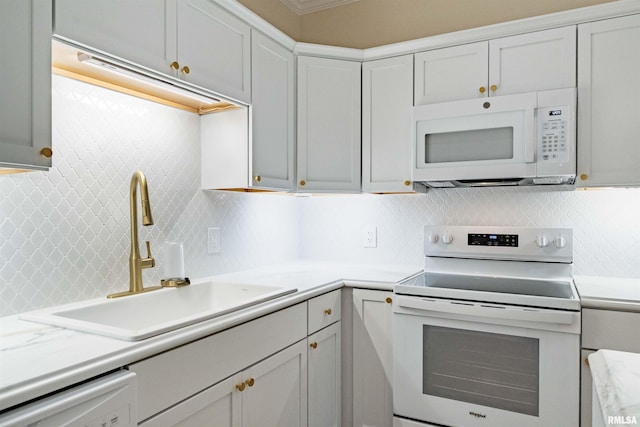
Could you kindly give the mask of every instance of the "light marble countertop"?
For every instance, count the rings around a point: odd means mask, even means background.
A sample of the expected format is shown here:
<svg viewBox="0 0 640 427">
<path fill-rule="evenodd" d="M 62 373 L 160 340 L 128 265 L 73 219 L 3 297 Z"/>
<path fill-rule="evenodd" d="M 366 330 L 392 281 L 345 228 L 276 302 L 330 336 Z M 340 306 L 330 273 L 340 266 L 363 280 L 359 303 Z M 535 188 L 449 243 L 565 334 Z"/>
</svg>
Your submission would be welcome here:
<svg viewBox="0 0 640 427">
<path fill-rule="evenodd" d="M 17 315 L 0 318 L 0 411 L 118 368 L 189 342 L 196 340 L 303 301 L 326 292 L 346 286 L 385 290 L 393 290 L 393 284 L 422 270 L 422 266 L 370 265 L 303 261 L 215 276 L 210 279 L 232 283 L 259 284 L 274 284 L 297 287 L 298 292 L 222 316 L 136 342 L 125 341 L 21 320 Z"/>
<path fill-rule="evenodd" d="M 573 278 L 580 296 L 582 308 L 606 309 L 610 310 L 640 312 L 640 278 L 623 278 L 591 276 L 582 276 L 578 275 Z"/>
<path fill-rule="evenodd" d="M 602 412 L 604 425 L 614 425 L 617 417 L 624 417 L 623 420 L 632 420 L 635 416 L 636 423 L 640 422 L 640 354 L 609 350 L 600 350 L 587 356 L 593 379 L 593 383 Z M 614 417 L 612 422 L 608 422 L 610 417 Z"/>
</svg>

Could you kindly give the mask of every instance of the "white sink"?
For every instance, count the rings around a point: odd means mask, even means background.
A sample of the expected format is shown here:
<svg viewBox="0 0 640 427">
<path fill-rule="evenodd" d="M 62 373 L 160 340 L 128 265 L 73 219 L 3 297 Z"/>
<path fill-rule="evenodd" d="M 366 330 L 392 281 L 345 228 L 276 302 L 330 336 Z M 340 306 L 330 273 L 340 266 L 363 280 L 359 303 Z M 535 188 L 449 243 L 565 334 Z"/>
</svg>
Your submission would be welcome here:
<svg viewBox="0 0 640 427">
<path fill-rule="evenodd" d="M 62 306 L 25 313 L 19 316 L 23 319 L 130 341 L 136 341 L 219 316 L 294 292 L 296 288 L 276 286 L 239 284 L 209 281 L 180 288 L 164 289 L 141 294 L 113 299 L 108 299 Z"/>
</svg>

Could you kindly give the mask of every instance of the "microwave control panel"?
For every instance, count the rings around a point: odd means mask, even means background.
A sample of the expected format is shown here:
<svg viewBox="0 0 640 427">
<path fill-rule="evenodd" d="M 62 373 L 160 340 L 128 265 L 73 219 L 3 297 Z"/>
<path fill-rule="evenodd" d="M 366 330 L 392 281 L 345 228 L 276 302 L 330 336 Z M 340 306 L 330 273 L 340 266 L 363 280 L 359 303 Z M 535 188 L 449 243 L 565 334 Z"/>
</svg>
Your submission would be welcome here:
<svg viewBox="0 0 640 427">
<path fill-rule="evenodd" d="M 538 109 L 539 134 L 538 153 L 538 160 L 544 162 L 567 162 L 569 157 L 568 138 L 569 107 L 550 107 Z"/>
</svg>

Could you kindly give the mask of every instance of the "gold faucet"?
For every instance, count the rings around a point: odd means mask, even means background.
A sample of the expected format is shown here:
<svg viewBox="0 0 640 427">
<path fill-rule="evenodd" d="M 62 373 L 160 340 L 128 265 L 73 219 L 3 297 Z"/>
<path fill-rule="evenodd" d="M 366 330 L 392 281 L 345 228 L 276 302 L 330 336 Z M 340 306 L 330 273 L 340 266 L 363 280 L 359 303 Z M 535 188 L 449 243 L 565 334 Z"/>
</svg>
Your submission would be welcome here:
<svg viewBox="0 0 640 427">
<path fill-rule="evenodd" d="M 108 295 L 107 298 L 114 298 L 141 293 L 162 288 L 161 286 L 156 286 L 144 289 L 142 275 L 142 269 L 155 267 L 155 259 L 151 256 L 150 245 L 149 241 L 146 241 L 147 254 L 147 258 L 141 258 L 138 242 L 138 228 L 137 219 L 138 215 L 137 204 L 137 188 L 140 186 L 142 211 L 142 223 L 144 226 L 153 225 L 153 220 L 149 201 L 147 181 L 145 176 L 140 170 L 133 173 L 130 185 L 130 216 L 131 238 L 131 250 L 129 259 L 130 279 L 130 290 L 122 292 Z"/>
</svg>

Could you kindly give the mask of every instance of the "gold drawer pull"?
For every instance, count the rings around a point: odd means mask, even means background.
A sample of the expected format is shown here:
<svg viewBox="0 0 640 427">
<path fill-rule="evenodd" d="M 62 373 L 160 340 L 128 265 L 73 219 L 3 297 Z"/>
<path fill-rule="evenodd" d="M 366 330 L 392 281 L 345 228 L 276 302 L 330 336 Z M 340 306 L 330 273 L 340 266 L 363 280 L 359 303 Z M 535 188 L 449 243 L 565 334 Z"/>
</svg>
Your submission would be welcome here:
<svg viewBox="0 0 640 427">
<path fill-rule="evenodd" d="M 392 299 L 391 297 L 387 297 L 385 300 L 386 303 L 390 304 L 392 303 Z"/>
<path fill-rule="evenodd" d="M 256 182 L 261 182 L 261 176 L 255 176 L 254 179 Z"/>
<path fill-rule="evenodd" d="M 40 155 L 45 158 L 51 158 L 53 154 L 52 149 L 48 147 L 47 147 L 40 149 Z"/>
<path fill-rule="evenodd" d="M 305 186 L 306 184 L 305 180 L 301 180 L 300 183 L 301 186 Z"/>
<path fill-rule="evenodd" d="M 580 179 L 583 180 L 583 181 L 588 179 L 588 174 L 584 174 L 584 173 L 580 175 Z"/>
<path fill-rule="evenodd" d="M 406 186 L 410 186 L 411 182 L 412 181 L 406 180 L 404 182 L 405 187 Z"/>
<path fill-rule="evenodd" d="M 492 85 L 491 84 L 490 89 L 492 92 L 496 92 L 498 87 L 496 86 L 498 85 Z"/>
<path fill-rule="evenodd" d="M 312 349 L 316 349 L 318 345 L 317 342 L 312 342 L 310 345 L 310 346 Z"/>
<path fill-rule="evenodd" d="M 255 381 L 253 378 L 251 378 L 249 379 L 245 382 L 249 387 L 252 387 L 254 385 Z"/>
<path fill-rule="evenodd" d="M 245 389 L 245 384 L 244 382 L 236 385 L 236 389 L 240 391 L 241 392 L 243 392 Z"/>
<path fill-rule="evenodd" d="M 330 308 L 325 310 L 324 309 L 324 313 L 327 315 L 331 315 L 332 314 L 332 310 Z"/>
<path fill-rule="evenodd" d="M 479 88 L 479 92 L 481 93 L 485 93 L 486 92 L 486 88 L 483 86 Z"/>
<path fill-rule="evenodd" d="M 170 67 L 174 70 L 178 70 L 180 67 L 179 63 L 177 61 L 173 61 L 170 65 Z"/>
<path fill-rule="evenodd" d="M 181 70 L 183 74 L 189 74 L 190 72 L 190 68 L 187 66 L 183 66 Z"/>
</svg>

